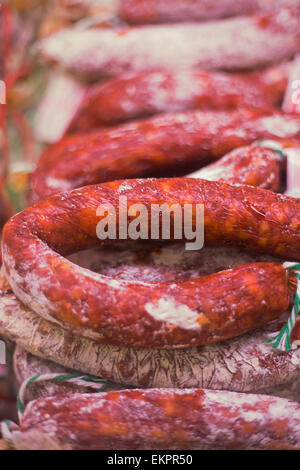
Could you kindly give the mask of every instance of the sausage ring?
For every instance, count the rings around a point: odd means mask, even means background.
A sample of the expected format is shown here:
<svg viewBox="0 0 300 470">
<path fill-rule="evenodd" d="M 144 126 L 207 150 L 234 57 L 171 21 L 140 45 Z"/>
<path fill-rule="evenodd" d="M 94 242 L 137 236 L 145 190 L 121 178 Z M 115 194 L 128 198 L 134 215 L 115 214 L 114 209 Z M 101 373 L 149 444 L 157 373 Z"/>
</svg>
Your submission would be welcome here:
<svg viewBox="0 0 300 470">
<path fill-rule="evenodd" d="M 57 192 L 116 179 L 155 176 L 164 176 L 184 175 L 222 157 L 227 152 L 260 139 L 300 139 L 300 117 L 265 111 L 243 109 L 239 111 L 227 112 L 193 112 L 168 114 L 137 122 L 128 123 L 111 129 L 104 129 L 88 134 L 69 136 L 64 138 L 58 143 L 48 147 L 42 156 L 35 171 L 30 175 L 30 201 L 35 202 Z M 251 178 L 240 182 L 244 184 L 251 184 Z M 261 159 L 260 168 L 264 166 Z M 271 184 L 270 189 L 275 189 Z"/>
<path fill-rule="evenodd" d="M 164 202 L 168 204 L 203 203 L 205 207 L 204 229 L 206 244 L 235 244 L 245 249 L 294 260 L 300 260 L 299 232 L 300 228 L 300 201 L 261 189 L 248 186 L 233 186 L 220 182 L 183 178 L 171 179 L 125 180 L 80 189 L 61 195 L 56 195 L 16 215 L 6 225 L 3 233 L 2 256 L 7 279 L 18 298 L 42 316 L 74 330 L 79 329 L 83 336 L 94 338 L 104 343 L 137 347 L 156 347 L 169 348 L 208 344 L 239 335 L 278 317 L 289 307 L 288 277 L 284 268 L 276 263 L 252 263 L 191 281 L 175 283 L 143 283 L 114 280 L 91 272 L 76 266 L 62 256 L 97 244 L 96 227 L 98 219 L 96 212 L 99 204 L 110 204 L 117 209 L 120 195 L 127 197 L 128 207 L 137 201 L 144 204 L 149 213 L 151 204 Z"/>
<path fill-rule="evenodd" d="M 124 390 L 98 394 L 78 394 L 41 398 L 28 404 L 21 419 L 19 432 L 12 433 L 12 440 L 18 449 L 104 449 L 108 450 L 123 449 L 276 449 L 300 449 L 300 404 L 281 398 L 262 395 L 241 394 L 233 392 L 196 389 L 173 390 L 167 389 L 150 389 L 146 390 Z"/>
</svg>

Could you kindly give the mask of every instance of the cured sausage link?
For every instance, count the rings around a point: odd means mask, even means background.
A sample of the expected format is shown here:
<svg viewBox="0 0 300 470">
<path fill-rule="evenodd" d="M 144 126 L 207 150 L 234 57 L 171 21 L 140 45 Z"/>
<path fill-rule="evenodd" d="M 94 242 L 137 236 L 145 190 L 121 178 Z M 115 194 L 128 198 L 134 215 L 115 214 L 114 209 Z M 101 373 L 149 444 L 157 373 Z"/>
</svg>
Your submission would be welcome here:
<svg viewBox="0 0 300 470">
<path fill-rule="evenodd" d="M 274 191 L 278 191 L 280 183 L 280 172 L 282 164 L 281 159 L 276 151 L 259 146 L 252 145 L 234 150 L 214 163 L 194 172 L 188 176 L 214 181 L 224 181 L 231 184 L 242 184 L 265 188 Z"/>
<path fill-rule="evenodd" d="M 104 343 L 124 345 L 131 347 L 185 347 L 209 343 L 236 336 L 259 326 L 282 314 L 288 308 L 289 300 L 287 275 L 282 266 L 275 263 L 256 263 L 244 265 L 195 280 L 173 283 L 141 283 L 115 279 L 91 272 L 74 264 L 60 256 L 97 244 L 96 227 L 100 217 L 95 214 L 100 204 L 111 204 L 119 215 L 119 196 L 127 197 L 128 207 L 137 202 L 142 203 L 150 215 L 152 204 L 195 204 L 203 203 L 205 208 L 204 228 L 206 244 L 236 244 L 248 250 L 270 254 L 288 259 L 300 259 L 299 233 L 300 229 L 300 200 L 248 186 L 232 186 L 224 183 L 185 178 L 172 179 L 126 180 L 87 187 L 52 197 L 16 215 L 6 225 L 3 236 L 2 254 L 7 278 L 17 297 L 40 315 L 61 323 L 67 328 L 80 329 L 81 334 Z"/>
<path fill-rule="evenodd" d="M 206 72 L 188 71 L 176 73 L 168 73 L 155 71 L 147 73 L 129 74 L 123 74 L 108 81 L 91 87 L 87 99 L 71 127 L 72 131 L 83 132 L 101 126 L 109 125 L 166 112 L 174 112 L 192 109 L 207 110 L 232 110 L 244 107 L 267 109 L 278 105 L 282 99 L 287 85 L 287 71 L 288 65 L 279 67 L 274 67 L 260 73 L 240 74 L 228 74 L 219 72 Z"/>
<path fill-rule="evenodd" d="M 116 76 L 124 72 L 137 72 L 154 70 L 171 72 L 190 69 L 207 70 L 240 70 L 261 67 L 288 59 L 298 52 L 300 47 L 299 29 L 300 25 L 300 8 L 299 4 L 294 8 L 288 8 L 267 14 L 239 17 L 205 23 L 188 23 L 134 27 L 126 27 L 122 30 L 118 29 L 94 29 L 80 30 L 72 28 L 62 30 L 42 40 L 39 47 L 41 55 L 49 61 L 57 63 L 78 75 L 91 79 L 106 76 Z"/>
<path fill-rule="evenodd" d="M 97 394 L 77 394 L 37 399 L 26 406 L 20 425 L 20 432 L 16 439 L 17 448 L 31 448 L 43 444 L 47 448 L 120 450 L 125 449 L 282 449 L 300 449 L 300 405 L 289 400 L 271 396 L 199 389 L 149 389 L 147 390 L 126 390 Z"/>
<path fill-rule="evenodd" d="M 134 24 L 157 23 L 167 22 L 190 21 L 206 20 L 216 18 L 248 14 L 260 11 L 264 11 L 273 10 L 277 8 L 299 4 L 298 0 L 276 0 L 271 2 L 267 0 L 218 0 L 217 2 L 214 0 L 118 0 L 117 4 L 120 16 L 129 23 Z"/>
<path fill-rule="evenodd" d="M 167 114 L 142 121 L 124 124 L 115 128 L 97 131 L 87 134 L 70 136 L 47 148 L 43 154 L 36 169 L 30 176 L 31 201 L 35 202 L 57 192 L 82 186 L 116 179 L 155 176 L 172 176 L 185 174 L 217 159 L 234 149 L 251 143 L 257 139 L 295 138 L 300 138 L 300 117 L 271 112 L 262 112 L 258 110 L 243 109 L 238 111 L 226 112 L 194 112 Z"/>
</svg>

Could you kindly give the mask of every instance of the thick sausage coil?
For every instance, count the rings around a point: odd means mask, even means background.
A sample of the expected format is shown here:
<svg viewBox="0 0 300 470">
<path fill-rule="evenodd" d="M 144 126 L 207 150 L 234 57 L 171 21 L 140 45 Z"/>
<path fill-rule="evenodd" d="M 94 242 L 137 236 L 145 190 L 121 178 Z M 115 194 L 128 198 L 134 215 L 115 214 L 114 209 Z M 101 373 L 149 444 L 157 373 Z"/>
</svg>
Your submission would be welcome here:
<svg viewBox="0 0 300 470">
<path fill-rule="evenodd" d="M 283 353 L 276 351 L 266 343 L 266 339 L 280 330 L 286 320 L 286 315 L 264 327 L 236 338 L 206 346 L 183 349 L 141 349 L 111 346 L 87 339 L 42 319 L 39 315 L 28 309 L 12 294 L 2 295 L 0 291 L 0 333 L 36 356 L 36 363 L 41 358 L 53 361 L 52 369 L 57 364 L 86 374 L 104 378 L 128 387 L 159 388 L 204 388 L 251 393 L 261 393 L 274 395 L 299 401 L 300 393 L 299 371 L 300 367 L 300 348 Z M 26 379 L 40 371 L 37 370 L 23 378 Z M 62 372 L 56 369 L 49 372 Z M 18 365 L 22 366 L 22 359 Z"/>
<path fill-rule="evenodd" d="M 134 74 L 123 74 L 106 82 L 92 86 L 83 106 L 71 127 L 73 131 L 83 132 L 101 126 L 109 125 L 166 112 L 184 111 L 189 109 L 212 110 L 232 110 L 244 107 L 266 109 L 279 105 L 283 98 L 287 83 L 288 65 L 271 68 L 259 73 L 243 74 L 228 74 L 219 72 L 189 71 L 174 73 L 154 72 Z"/>
<path fill-rule="evenodd" d="M 300 138 L 300 117 L 271 112 L 262 112 L 258 110 L 243 109 L 238 111 L 226 112 L 194 112 L 167 114 L 137 122 L 128 123 L 111 129 L 104 129 L 87 134 L 66 137 L 56 144 L 49 146 L 43 154 L 36 169 L 30 176 L 31 201 L 35 202 L 60 191 L 116 179 L 164 175 L 169 176 L 185 174 L 217 159 L 233 149 L 249 144 L 257 139 Z"/>
<path fill-rule="evenodd" d="M 3 234 L 2 255 L 7 278 L 17 297 L 40 315 L 75 331 L 77 326 L 83 335 L 111 344 L 139 347 L 186 347 L 210 343 L 239 335 L 278 317 L 289 307 L 288 277 L 282 266 L 275 263 L 252 263 L 243 265 L 199 279 L 176 283 L 148 283 L 123 281 L 92 273 L 71 263 L 62 256 L 97 244 L 96 227 L 100 217 L 95 214 L 101 204 L 111 204 L 119 214 L 119 196 L 127 197 L 128 207 L 137 202 L 143 203 L 149 215 L 151 204 L 170 204 L 204 204 L 205 216 L 204 220 L 205 244 L 235 244 L 247 250 L 269 254 L 287 259 L 300 260 L 300 200 L 249 186 L 232 186 L 225 183 L 187 178 L 126 180 L 87 187 L 52 197 L 16 215 L 6 224 Z"/>
<path fill-rule="evenodd" d="M 291 57 L 300 50 L 300 4 L 295 7 L 282 9 L 273 13 L 233 18 L 205 23 L 188 23 L 134 27 L 125 27 L 121 29 L 92 29 L 82 30 L 70 28 L 62 30 L 42 40 L 39 47 L 41 55 L 45 58 L 89 79 L 105 76 L 115 76 L 125 72 L 137 72 L 154 70 L 163 71 L 174 71 L 190 69 L 204 69 L 239 70 L 265 66 Z"/>
<path fill-rule="evenodd" d="M 288 6 L 295 6 L 299 5 L 299 0 L 274 0 L 271 2 L 267 0 L 183 0 L 117 0 L 116 5 L 116 10 L 125 21 L 132 24 L 158 23 L 167 22 L 192 21 L 205 20 L 229 16 L 249 14 L 260 11 L 271 11 L 277 8 Z"/>
<path fill-rule="evenodd" d="M 195 389 L 174 390 L 170 389 L 150 389 L 148 390 L 126 390 L 97 394 L 78 394 L 45 398 L 41 398 L 28 404 L 21 419 L 20 430 L 14 440 L 17 448 L 106 449 L 110 450 L 123 449 L 281 449 L 300 449 L 300 404 L 285 399 L 262 395 L 241 394 L 232 392 Z"/>
</svg>

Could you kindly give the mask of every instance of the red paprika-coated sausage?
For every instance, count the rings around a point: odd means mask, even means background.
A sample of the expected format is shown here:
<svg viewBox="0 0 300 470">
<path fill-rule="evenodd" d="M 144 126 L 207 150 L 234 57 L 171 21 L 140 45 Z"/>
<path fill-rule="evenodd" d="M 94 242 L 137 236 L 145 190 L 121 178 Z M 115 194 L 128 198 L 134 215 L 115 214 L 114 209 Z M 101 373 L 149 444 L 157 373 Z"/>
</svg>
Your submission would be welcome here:
<svg viewBox="0 0 300 470">
<path fill-rule="evenodd" d="M 296 5 L 300 3 L 296 0 L 274 0 L 271 2 L 267 0 L 169 0 L 117 0 L 117 10 L 122 18 L 129 23 L 136 24 L 170 22 L 204 20 L 223 17 L 248 14 L 260 11 L 267 11 L 282 7 Z"/>
<path fill-rule="evenodd" d="M 278 191 L 280 184 L 280 172 L 282 164 L 282 159 L 277 152 L 268 148 L 261 147 L 254 144 L 234 150 L 217 161 L 187 176 L 214 181 L 224 181 L 231 184 L 242 184 L 265 188 L 274 191 Z"/>
<path fill-rule="evenodd" d="M 60 256 L 74 252 L 97 244 L 96 227 L 100 217 L 95 214 L 100 205 L 111 204 L 119 215 L 119 196 L 127 197 L 128 208 L 134 203 L 143 203 L 149 217 L 152 204 L 178 204 L 182 207 L 186 204 L 204 204 L 204 214 L 205 244 L 235 244 L 247 250 L 265 253 L 293 260 L 300 260 L 300 200 L 249 186 L 232 186 L 224 183 L 188 178 L 125 180 L 87 187 L 52 197 L 18 214 L 6 224 L 3 235 L 2 253 L 6 276 L 16 296 L 29 307 L 45 318 L 61 323 L 75 332 L 78 327 L 81 334 L 105 343 L 135 347 L 186 347 L 206 344 L 236 336 L 259 326 L 282 314 L 289 306 L 288 278 L 283 267 L 274 263 L 257 263 L 242 265 L 236 268 L 191 281 L 170 283 L 143 283 L 118 280 L 88 271 L 75 265 Z M 118 234 L 118 217 L 116 217 L 116 233 Z"/>
<path fill-rule="evenodd" d="M 47 448 L 120 450 L 125 449 L 135 450 L 140 449 L 300 449 L 300 405 L 289 400 L 271 396 L 199 389 L 149 389 L 147 390 L 126 390 L 95 394 L 79 394 L 42 398 L 28 404 L 22 417 L 20 425 L 21 434 L 16 438 L 17 448 Z"/>
<path fill-rule="evenodd" d="M 35 202 L 59 191 L 115 179 L 165 175 L 170 176 L 186 174 L 210 162 L 218 159 L 231 150 L 250 143 L 259 138 L 300 138 L 300 117 L 271 112 L 262 112 L 258 110 L 243 109 L 238 111 L 226 112 L 194 112 L 167 114 L 142 121 L 129 123 L 110 129 L 104 129 L 87 134 L 66 137 L 56 144 L 48 147 L 43 154 L 36 169 L 30 176 L 31 201 Z"/>
<path fill-rule="evenodd" d="M 228 74 L 219 72 L 205 72 L 189 71 L 174 73 L 155 72 L 134 74 L 124 74 L 103 83 L 92 86 L 87 98 L 70 130 L 81 132 L 104 125 L 108 125 L 165 112 L 181 111 L 191 109 L 232 110 L 247 107 L 263 109 L 271 108 L 279 104 L 283 97 L 287 84 L 287 71 L 288 65 L 279 67 L 274 67 L 263 72 L 247 74 Z"/>
<path fill-rule="evenodd" d="M 137 72 L 154 70 L 171 72 L 190 69 L 202 69 L 238 70 L 262 67 L 291 57 L 299 51 L 300 47 L 299 31 L 300 27 L 300 4 L 293 8 L 286 8 L 272 13 L 233 18 L 205 23 L 188 23 L 134 27 L 126 27 L 122 29 L 91 29 L 81 30 L 74 28 L 64 29 L 42 40 L 39 47 L 40 52 L 43 57 L 75 73 L 85 77 L 89 80 L 105 76 L 116 76 L 124 72 Z"/>
</svg>

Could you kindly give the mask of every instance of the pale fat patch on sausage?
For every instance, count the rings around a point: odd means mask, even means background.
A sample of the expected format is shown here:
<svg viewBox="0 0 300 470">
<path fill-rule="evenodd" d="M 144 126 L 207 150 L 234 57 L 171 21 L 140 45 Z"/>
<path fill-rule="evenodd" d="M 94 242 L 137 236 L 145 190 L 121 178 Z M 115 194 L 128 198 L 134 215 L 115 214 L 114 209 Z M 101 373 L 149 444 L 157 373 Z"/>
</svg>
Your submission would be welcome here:
<svg viewBox="0 0 300 470">
<path fill-rule="evenodd" d="M 72 189 L 71 186 L 70 182 L 64 179 L 61 179 L 52 177 L 48 177 L 46 180 L 46 185 L 51 188 L 59 190 L 59 191 Z"/>
<path fill-rule="evenodd" d="M 294 120 L 288 121 L 285 116 L 276 115 L 272 116 L 266 117 L 262 119 L 262 123 L 265 129 L 274 135 L 280 137 L 287 137 L 292 136 L 299 131 L 299 124 Z"/>
<path fill-rule="evenodd" d="M 156 320 L 167 322 L 178 326 L 184 329 L 192 330 L 196 329 L 200 329 L 200 325 L 197 321 L 199 316 L 198 312 L 192 310 L 187 306 L 183 304 L 176 303 L 172 297 L 165 297 L 159 299 L 158 303 L 155 305 L 149 302 L 145 305 L 145 310 Z"/>
</svg>

